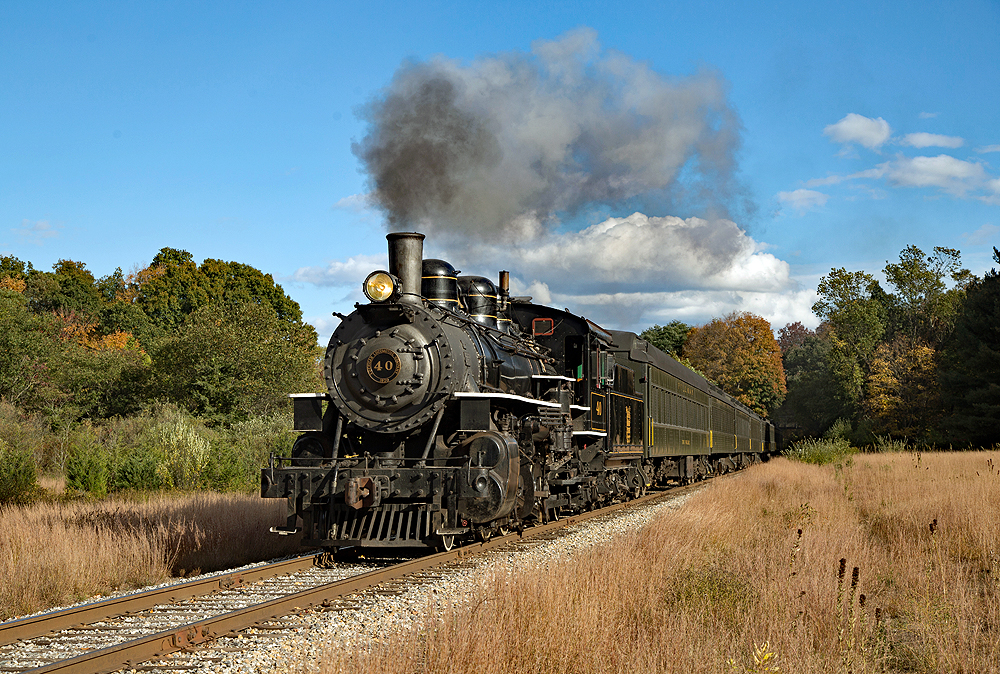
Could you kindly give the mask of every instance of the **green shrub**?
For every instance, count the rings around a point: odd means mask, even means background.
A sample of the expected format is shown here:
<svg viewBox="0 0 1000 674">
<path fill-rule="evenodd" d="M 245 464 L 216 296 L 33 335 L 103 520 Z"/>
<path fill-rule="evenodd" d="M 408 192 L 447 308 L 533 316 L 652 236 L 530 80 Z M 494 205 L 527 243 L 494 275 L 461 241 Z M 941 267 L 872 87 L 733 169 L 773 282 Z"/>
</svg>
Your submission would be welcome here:
<svg viewBox="0 0 1000 674">
<path fill-rule="evenodd" d="M 900 452 L 909 451 L 910 447 L 905 440 L 891 438 L 889 435 L 884 436 L 876 436 L 871 446 L 873 451 L 878 452 Z"/>
<path fill-rule="evenodd" d="M 162 489 L 167 486 L 161 466 L 165 460 L 163 454 L 157 450 L 143 447 L 132 447 L 118 455 L 111 483 L 111 490 L 116 491 L 128 490 L 135 491 L 152 491 Z"/>
<path fill-rule="evenodd" d="M 32 415 L 24 415 L 17 408 L 5 401 L 0 400 L 0 440 L 5 441 L 10 449 L 25 452 L 34 457 L 39 469 L 46 471 L 46 443 L 49 433 L 46 425 L 40 417 Z"/>
<path fill-rule="evenodd" d="M 33 455 L 29 451 L 12 448 L 4 441 L 0 439 L 0 505 L 22 505 L 30 502 L 37 491 L 36 476 L 36 469 Z"/>
<path fill-rule="evenodd" d="M 101 445 L 94 443 L 81 442 L 72 444 L 66 464 L 66 472 L 67 486 L 75 490 L 88 493 L 99 498 L 107 495 L 110 481 L 111 467 L 108 453 Z"/>
<path fill-rule="evenodd" d="M 291 414 L 276 414 L 256 417 L 234 424 L 215 440 L 205 474 L 207 486 L 220 491 L 255 491 L 259 488 L 260 470 L 266 465 L 271 452 L 288 455 L 295 437 Z"/>
<path fill-rule="evenodd" d="M 821 465 L 837 462 L 848 456 L 857 452 L 845 438 L 808 438 L 794 443 L 791 448 L 785 450 L 784 456 L 794 460 Z"/>
<path fill-rule="evenodd" d="M 826 431 L 823 435 L 823 439 L 834 440 L 850 440 L 853 431 L 852 426 L 849 420 L 842 418 L 837 418 Z"/>
<path fill-rule="evenodd" d="M 173 421 L 164 422 L 158 425 L 157 430 L 159 445 L 163 458 L 158 467 L 158 473 L 165 486 L 185 490 L 191 490 L 200 486 L 204 472 L 209 461 L 211 445 L 209 441 L 200 435 L 192 423 L 181 417 Z"/>
</svg>

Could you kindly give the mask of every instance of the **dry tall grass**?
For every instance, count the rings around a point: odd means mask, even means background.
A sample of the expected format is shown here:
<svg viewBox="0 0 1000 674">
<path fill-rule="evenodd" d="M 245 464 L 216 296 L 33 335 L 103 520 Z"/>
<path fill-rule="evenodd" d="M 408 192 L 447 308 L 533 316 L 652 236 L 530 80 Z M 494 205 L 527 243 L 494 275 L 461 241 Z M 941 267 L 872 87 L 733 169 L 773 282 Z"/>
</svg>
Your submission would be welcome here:
<svg viewBox="0 0 1000 674">
<path fill-rule="evenodd" d="M 484 674 L 518 672 L 574 673 L 605 672 L 1000 672 L 1000 473 L 1000 453 L 980 453 L 863 455 L 838 466 L 815 466 L 779 459 L 710 486 L 642 531 L 574 557 L 571 563 L 525 573 L 497 574 L 470 591 L 470 603 L 437 608 L 417 632 L 392 636 L 363 653 L 349 653 L 331 643 L 322 659 L 288 664 L 291 671 L 340 671 L 379 673 L 446 672 Z"/>
<path fill-rule="evenodd" d="M 29 507 L 0 509 L 0 620 L 118 590 L 134 588 L 163 581 L 173 575 L 189 575 L 221 569 L 290 554 L 298 549 L 298 537 L 279 537 L 268 533 L 269 527 L 285 522 L 285 503 L 242 494 L 193 493 L 189 494 L 156 494 L 141 502 L 118 499 L 90 502 L 36 504 Z"/>
</svg>

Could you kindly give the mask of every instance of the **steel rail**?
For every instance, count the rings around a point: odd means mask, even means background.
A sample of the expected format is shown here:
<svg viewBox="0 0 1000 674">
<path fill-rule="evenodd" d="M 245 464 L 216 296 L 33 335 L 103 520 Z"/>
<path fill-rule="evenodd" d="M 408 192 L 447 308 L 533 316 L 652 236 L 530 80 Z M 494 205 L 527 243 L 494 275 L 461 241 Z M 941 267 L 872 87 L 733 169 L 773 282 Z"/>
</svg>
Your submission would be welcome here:
<svg viewBox="0 0 1000 674">
<path fill-rule="evenodd" d="M 0 646 L 38 637 L 53 632 L 124 615 L 151 608 L 157 605 L 175 603 L 196 596 L 206 595 L 216 591 L 230 589 L 276 576 L 298 572 L 318 565 L 319 554 L 314 553 L 294 558 L 206 578 L 178 583 L 164 587 L 135 593 L 11 621 L 0 623 Z"/>
<path fill-rule="evenodd" d="M 23 674 L 105 674 L 192 647 L 205 642 L 252 627 L 260 622 L 319 605 L 345 595 L 356 593 L 399 578 L 450 562 L 475 556 L 518 540 L 535 538 L 555 530 L 668 496 L 674 496 L 702 485 L 697 484 L 646 495 L 637 499 L 588 512 L 574 515 L 504 536 L 396 564 L 388 568 L 369 572 L 305 590 L 151 635 L 25 671 Z"/>
</svg>

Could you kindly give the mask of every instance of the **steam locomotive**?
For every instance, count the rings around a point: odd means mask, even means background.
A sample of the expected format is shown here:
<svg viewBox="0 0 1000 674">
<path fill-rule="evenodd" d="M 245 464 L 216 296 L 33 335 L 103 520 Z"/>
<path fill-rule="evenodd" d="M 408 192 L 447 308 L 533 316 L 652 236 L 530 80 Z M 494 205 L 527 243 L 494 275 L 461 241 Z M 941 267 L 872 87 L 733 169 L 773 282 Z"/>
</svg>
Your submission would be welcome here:
<svg viewBox="0 0 1000 674">
<path fill-rule="evenodd" d="M 450 549 L 454 544 L 640 496 L 652 485 L 692 481 L 757 462 L 775 450 L 774 427 L 733 398 L 632 333 L 604 329 L 584 317 L 509 295 L 509 273 L 500 271 L 499 286 L 481 276 L 462 276 L 446 261 L 422 258 L 423 233 L 390 233 L 388 271 L 373 271 L 363 283 L 368 302 L 344 317 L 331 338 L 323 361 L 327 392 L 292 394 L 297 438 L 288 457 L 273 456 L 262 472 L 261 496 L 288 499 L 288 522 L 272 531 L 288 534 L 304 531 L 303 544 L 330 549 L 346 547 L 424 547 Z"/>
</svg>

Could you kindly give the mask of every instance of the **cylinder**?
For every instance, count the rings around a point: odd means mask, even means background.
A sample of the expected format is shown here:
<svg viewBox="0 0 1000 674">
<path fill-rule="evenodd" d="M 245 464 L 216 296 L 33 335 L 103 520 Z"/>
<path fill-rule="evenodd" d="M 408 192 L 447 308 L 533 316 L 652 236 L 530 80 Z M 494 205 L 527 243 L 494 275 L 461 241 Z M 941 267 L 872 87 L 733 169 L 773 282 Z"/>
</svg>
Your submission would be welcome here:
<svg viewBox="0 0 1000 674">
<path fill-rule="evenodd" d="M 420 302 L 422 267 L 422 253 L 424 234 L 415 232 L 397 232 L 387 234 L 388 246 L 389 272 L 401 281 L 401 302 L 416 303 Z"/>
</svg>

